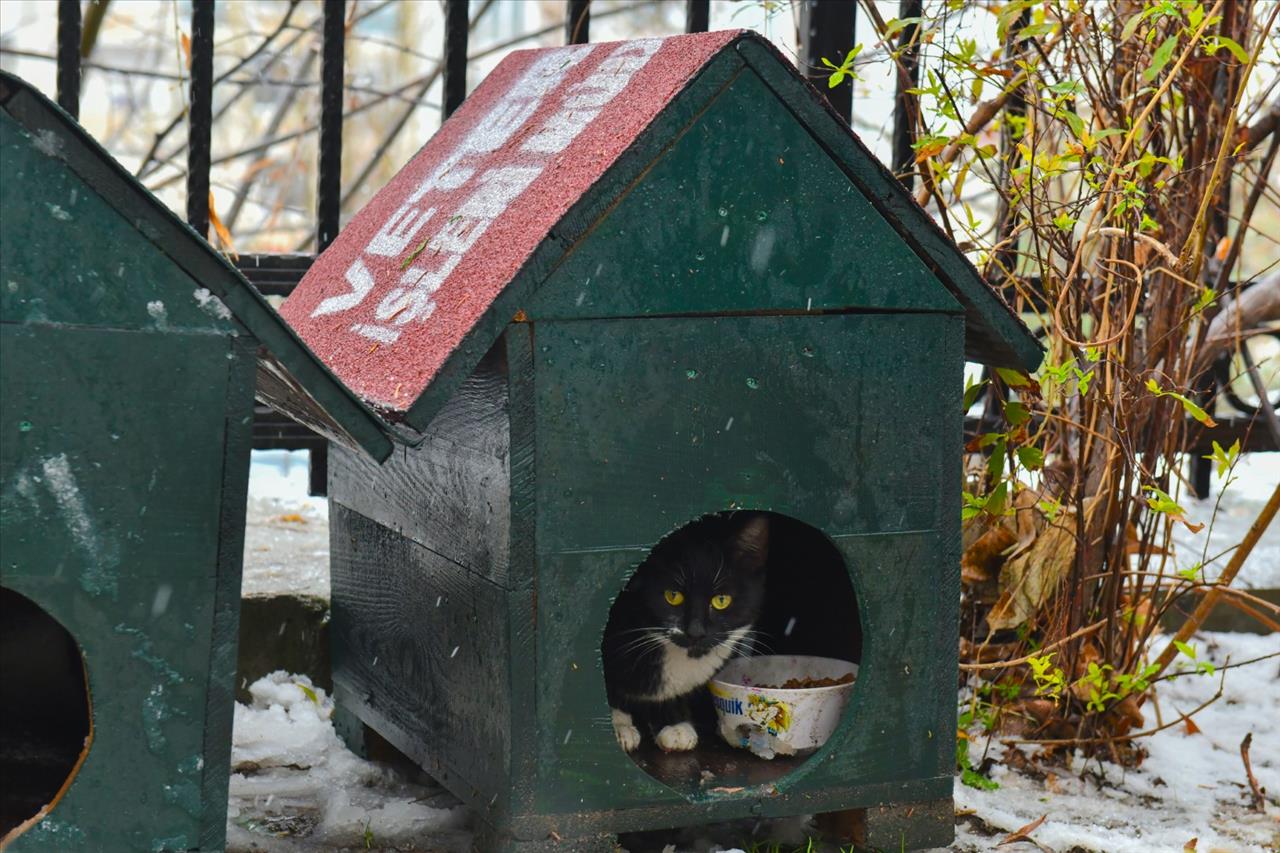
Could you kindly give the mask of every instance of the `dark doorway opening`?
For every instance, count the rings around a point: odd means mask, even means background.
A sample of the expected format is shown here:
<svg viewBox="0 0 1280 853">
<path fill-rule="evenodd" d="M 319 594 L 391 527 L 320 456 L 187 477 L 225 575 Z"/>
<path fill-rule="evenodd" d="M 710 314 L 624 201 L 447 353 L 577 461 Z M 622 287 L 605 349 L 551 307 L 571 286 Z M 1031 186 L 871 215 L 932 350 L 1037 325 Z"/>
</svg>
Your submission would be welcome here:
<svg viewBox="0 0 1280 853">
<path fill-rule="evenodd" d="M 655 554 L 672 542 L 703 536 L 712 538 L 730 536 L 745 515 L 764 516 L 768 521 L 768 548 L 763 601 L 751 643 L 751 654 L 804 655 L 841 659 L 856 664 L 862 661 L 862 635 L 857 598 L 846 563 L 831 539 L 817 529 L 789 516 L 769 513 L 720 513 L 700 518 L 674 532 L 653 548 Z M 780 756 L 769 761 L 730 745 L 719 736 L 710 693 L 704 689 L 696 692 L 692 701 L 693 719 L 698 735 L 696 749 L 664 752 L 647 733 L 630 756 L 641 768 L 661 782 L 689 796 L 710 787 L 748 787 L 777 781 L 807 761 L 808 755 Z M 636 575 L 650 569 L 652 557 L 636 568 Z M 616 604 L 610 620 L 618 618 Z"/>
<path fill-rule="evenodd" d="M 29 822 L 46 814 L 66 790 L 89 749 L 92 731 L 90 706 L 83 657 L 70 632 L 34 602 L 13 590 L 0 587 L 0 716 L 0 810 L 0 839 L 19 834 Z"/>
</svg>

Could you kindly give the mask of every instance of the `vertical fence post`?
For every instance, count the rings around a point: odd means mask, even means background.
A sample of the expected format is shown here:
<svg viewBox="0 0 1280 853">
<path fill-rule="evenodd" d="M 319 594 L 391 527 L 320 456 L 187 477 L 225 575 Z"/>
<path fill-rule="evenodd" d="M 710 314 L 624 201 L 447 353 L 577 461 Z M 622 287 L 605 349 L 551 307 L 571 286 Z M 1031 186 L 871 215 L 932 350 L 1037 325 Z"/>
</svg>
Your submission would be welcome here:
<svg viewBox="0 0 1280 853">
<path fill-rule="evenodd" d="M 685 33 L 699 33 L 708 31 L 709 25 L 710 0 L 686 0 L 686 20 Z"/>
<path fill-rule="evenodd" d="M 831 105 L 847 124 L 851 123 L 852 101 L 852 82 L 830 89 L 827 84 L 829 72 L 822 63 L 823 57 L 838 65 L 856 42 L 855 23 L 856 4 L 847 0 L 801 0 L 800 13 L 800 25 L 802 72 L 826 97 Z"/>
<path fill-rule="evenodd" d="M 443 91 L 442 110 L 443 118 L 447 119 L 465 100 L 467 83 L 466 79 L 469 31 L 468 0 L 445 0 L 445 24 L 443 58 Z"/>
<path fill-rule="evenodd" d="M 80 0 L 59 0 L 57 11 L 57 69 L 56 100 L 60 107 L 74 118 L 78 118 L 81 77 L 81 52 L 82 26 Z"/>
<path fill-rule="evenodd" d="M 186 204 L 188 224 L 207 240 L 209 223 L 209 205 L 213 72 L 214 0 L 192 0 L 191 62 L 190 75 L 187 195 Z"/>
<path fill-rule="evenodd" d="M 317 197 L 317 253 L 323 252 L 336 237 L 340 228 L 345 36 L 345 0 L 325 0 L 323 10 L 322 62 L 321 67 L 321 108 Z"/>
<path fill-rule="evenodd" d="M 566 44 L 587 44 L 590 40 L 589 28 L 590 24 L 590 0 L 567 0 L 566 7 L 565 40 Z"/>
<path fill-rule="evenodd" d="M 918 102 L 917 96 L 907 91 L 917 86 L 919 79 L 919 23 L 914 23 L 906 26 L 902 31 L 898 41 L 899 52 L 895 91 L 896 89 L 893 135 L 893 171 L 907 188 L 912 189 L 914 182 L 914 147 Z M 899 0 L 899 19 L 917 18 L 922 15 L 922 0 Z"/>
<path fill-rule="evenodd" d="M 996 250 L 992 269 L 1001 275 L 1000 270 L 1008 270 L 1009 276 L 1015 272 L 1018 260 L 1016 245 L 1003 246 L 1012 235 L 1014 228 L 1014 216 L 1006 197 L 1012 193 L 1012 175 L 1021 158 L 1014 138 L 1011 122 L 1001 122 L 1001 143 L 1003 155 L 1000 159 L 1000 191 L 997 203 L 996 226 L 996 244 L 1003 247 Z M 1006 59 L 1012 59 L 1019 50 L 1018 33 L 1030 23 L 1030 10 L 1023 10 L 1006 37 L 1003 52 Z M 1027 107 L 1023 86 L 1019 86 L 1011 95 L 1005 107 L 1006 116 L 1026 117 Z M 995 284 L 994 277 L 989 274 L 987 278 Z"/>
</svg>

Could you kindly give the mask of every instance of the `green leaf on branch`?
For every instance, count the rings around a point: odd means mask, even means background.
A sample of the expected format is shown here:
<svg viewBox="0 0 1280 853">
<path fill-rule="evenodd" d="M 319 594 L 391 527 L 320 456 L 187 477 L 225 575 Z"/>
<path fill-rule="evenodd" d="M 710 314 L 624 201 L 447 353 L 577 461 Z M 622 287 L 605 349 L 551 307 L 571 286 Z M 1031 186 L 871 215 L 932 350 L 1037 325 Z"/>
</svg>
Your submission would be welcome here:
<svg viewBox="0 0 1280 853">
<path fill-rule="evenodd" d="M 828 79 L 828 88 L 836 88 L 847 76 L 852 80 L 860 79 L 853 67 L 854 61 L 863 48 L 862 44 L 857 44 L 849 51 L 841 64 L 837 66 L 825 57 L 821 59 L 822 64 L 833 70 Z"/>
<path fill-rule="evenodd" d="M 887 40 L 891 38 L 908 26 L 913 24 L 917 25 L 925 23 L 925 18 L 916 16 L 894 19 L 890 20 L 886 25 L 883 38 Z"/>
<path fill-rule="evenodd" d="M 1016 388 L 1026 386 L 1030 384 L 1030 380 L 1027 375 L 1019 371 L 1007 368 L 996 368 L 997 375 L 1011 388 Z"/>
<path fill-rule="evenodd" d="M 1211 428 L 1217 426 L 1216 421 L 1200 406 L 1184 395 L 1177 392 L 1163 390 L 1154 379 L 1148 379 L 1144 386 L 1157 397 L 1170 397 L 1179 401 L 1187 413 L 1196 420 L 1206 426 Z"/>
<path fill-rule="evenodd" d="M 1025 446 L 1017 449 L 1016 453 L 1019 460 L 1022 465 L 1029 470 L 1038 470 L 1043 467 L 1044 457 L 1044 452 L 1039 448 L 1032 446 Z"/>
<path fill-rule="evenodd" d="M 967 382 L 964 392 L 963 401 L 963 411 L 968 411 L 974 404 L 983 387 L 987 384 L 987 380 L 983 380 Z"/>
<path fill-rule="evenodd" d="M 1192 533 L 1197 533 L 1204 528 L 1204 524 L 1195 524 L 1187 520 L 1185 516 L 1186 511 L 1166 492 L 1154 486 L 1144 486 L 1143 491 L 1147 493 L 1146 502 L 1152 511 L 1167 515 L 1172 520 L 1178 521 L 1185 525 Z"/>
<path fill-rule="evenodd" d="M 1198 315 L 1217 301 L 1217 294 L 1211 287 L 1203 287 L 1195 305 L 1193 306 L 1192 311 L 1193 315 Z"/>
<path fill-rule="evenodd" d="M 1237 460 L 1240 450 L 1240 441 L 1237 437 L 1229 449 L 1224 450 L 1216 439 L 1212 443 L 1212 452 L 1202 457 L 1215 463 L 1218 477 L 1225 476 Z"/>
<path fill-rule="evenodd" d="M 992 492 L 989 496 L 986 502 L 985 509 L 988 513 L 994 516 L 1000 516 L 1004 514 L 1008 496 L 1008 482 L 1001 482 Z"/>
<path fill-rule="evenodd" d="M 1176 34 L 1168 37 L 1157 47 L 1153 54 L 1151 65 L 1142 73 L 1141 77 L 1144 82 L 1152 82 L 1161 72 L 1171 59 L 1178 42 L 1178 37 Z"/>
<path fill-rule="evenodd" d="M 1241 64 L 1248 64 L 1250 56 L 1239 43 L 1229 37 L 1221 35 L 1215 35 L 1205 40 L 1204 45 L 1205 52 L 1210 55 L 1214 55 L 1218 50 L 1225 47 Z"/>
<path fill-rule="evenodd" d="M 1005 439 L 1001 438 L 995 445 L 988 459 L 987 466 L 987 471 L 989 476 L 993 481 L 998 480 L 1003 477 L 1005 464 L 1005 458 L 1007 445 Z"/>
<path fill-rule="evenodd" d="M 1015 428 L 1021 426 L 1029 421 L 1031 416 L 1029 411 L 1025 405 L 1019 402 L 1012 401 L 1005 404 L 1004 409 L 1005 418 L 1010 425 Z"/>
<path fill-rule="evenodd" d="M 1128 40 L 1136 31 L 1143 21 L 1155 13 L 1156 8 L 1150 8 L 1134 15 L 1126 22 L 1121 32 L 1120 41 L 1123 42 Z"/>
</svg>

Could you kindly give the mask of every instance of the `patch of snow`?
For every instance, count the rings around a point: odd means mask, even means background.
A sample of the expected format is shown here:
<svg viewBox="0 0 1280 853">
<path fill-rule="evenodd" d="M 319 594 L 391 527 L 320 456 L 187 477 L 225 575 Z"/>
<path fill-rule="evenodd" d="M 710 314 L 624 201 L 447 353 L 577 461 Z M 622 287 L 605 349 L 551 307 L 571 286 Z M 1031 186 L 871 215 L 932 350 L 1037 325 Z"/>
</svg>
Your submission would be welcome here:
<svg viewBox="0 0 1280 853">
<path fill-rule="evenodd" d="M 1273 658 L 1211 676 L 1190 674 L 1160 682 L 1156 691 L 1161 720 L 1171 721 L 1212 697 L 1221 682 L 1224 696 L 1194 717 L 1200 733 L 1190 734 L 1182 723 L 1142 740 L 1150 755 L 1139 767 L 1127 769 L 1111 763 L 1076 759 L 1074 767 L 1040 781 L 997 764 L 990 775 L 1002 787 L 993 791 L 980 791 L 955 782 L 956 809 L 970 812 L 1002 836 L 1045 815 L 1046 819 L 1030 836 L 1049 849 L 1097 851 L 1101 853 L 1181 853 L 1191 838 L 1198 838 L 1198 851 L 1265 852 L 1280 844 L 1280 719 L 1280 658 Z M 1280 635 L 1205 633 L 1194 638 L 1198 658 L 1220 665 L 1280 653 Z M 1269 792 L 1265 813 L 1251 812 L 1239 745 L 1248 732 L 1253 732 L 1251 758 L 1257 782 Z M 978 835 L 966 827 L 960 831 L 953 851 L 987 851 L 999 840 Z M 1143 707 L 1149 728 L 1157 724 L 1154 704 Z M 969 754 L 982 755 L 983 738 L 976 738 Z M 993 742 L 990 754 L 1000 757 L 1005 747 Z"/>
<path fill-rule="evenodd" d="M 1214 473 L 1210 496 L 1202 501 L 1186 495 L 1181 501 L 1191 521 L 1207 525 L 1196 535 L 1180 524 L 1175 526 L 1174 535 L 1178 569 L 1185 569 L 1206 558 L 1207 579 L 1215 580 L 1232 556 L 1230 552 L 1222 553 L 1240 542 L 1280 480 L 1280 453 L 1242 454 L 1229 482 Z M 1280 589 L 1280 522 L 1273 522 L 1256 544 L 1232 585 L 1241 589 Z"/>
<path fill-rule="evenodd" d="M 146 308 L 147 312 L 155 321 L 157 328 L 164 329 L 167 325 L 167 311 L 163 301 L 159 300 L 147 301 Z"/>
<path fill-rule="evenodd" d="M 309 501 L 327 507 L 327 501 L 323 498 L 313 498 L 308 494 L 309 482 L 309 452 L 305 450 L 252 450 L 248 492 L 250 497 L 272 498 L 297 504 Z"/>
<path fill-rule="evenodd" d="M 302 595 L 329 599 L 329 552 L 328 503 L 325 498 L 308 496 L 309 456 L 307 451 L 268 450 L 253 452 L 251 458 L 242 590 L 243 596 L 274 595 Z"/>
<path fill-rule="evenodd" d="M 33 135 L 33 143 L 35 148 L 46 155 L 59 159 L 63 158 L 62 145 L 62 139 L 51 129 L 37 129 Z"/>
<path fill-rule="evenodd" d="M 233 314 L 221 299 L 206 288 L 200 287 L 193 292 L 193 297 L 202 311 L 216 318 L 224 320 L 232 320 Z"/>
<path fill-rule="evenodd" d="M 455 799 L 429 781 L 410 781 L 391 768 L 362 759 L 350 752 L 337 736 L 332 723 L 333 701 L 306 677 L 276 671 L 250 686 L 252 705 L 236 704 L 234 717 L 227 846 L 228 851 L 287 851 L 329 849 L 424 849 L 465 852 L 471 848 L 466 811 Z"/>
<path fill-rule="evenodd" d="M 762 227 L 757 233 L 751 248 L 749 263 L 753 272 L 761 274 L 767 269 L 773 254 L 776 237 L 776 230 L 772 225 Z"/>
<path fill-rule="evenodd" d="M 41 464 L 44 485 L 48 488 L 56 503 L 72 538 L 86 555 L 87 566 L 80 579 L 81 586 L 91 595 L 106 594 L 114 596 L 117 591 L 116 566 L 118 562 L 118 547 L 114 541 L 104 542 L 99 535 L 86 507 L 85 502 L 66 453 L 44 459 Z"/>
<path fill-rule="evenodd" d="M 327 505 L 323 498 L 303 501 L 251 496 L 248 503 L 242 588 L 242 596 L 295 595 L 315 597 L 328 600 L 330 591 L 329 574 L 329 535 Z"/>
</svg>

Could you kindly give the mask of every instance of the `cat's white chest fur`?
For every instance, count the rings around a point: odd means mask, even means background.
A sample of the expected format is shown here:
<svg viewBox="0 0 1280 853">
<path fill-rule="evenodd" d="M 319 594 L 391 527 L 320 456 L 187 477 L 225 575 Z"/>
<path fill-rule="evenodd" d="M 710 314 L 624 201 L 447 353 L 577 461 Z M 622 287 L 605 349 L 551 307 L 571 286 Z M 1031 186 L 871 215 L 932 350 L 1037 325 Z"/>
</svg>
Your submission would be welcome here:
<svg viewBox="0 0 1280 853">
<path fill-rule="evenodd" d="M 731 631 L 730 638 L 701 657 L 691 657 L 686 650 L 668 641 L 663 644 L 662 651 L 663 655 L 662 680 L 655 692 L 643 698 L 653 701 L 663 701 L 687 694 L 707 683 L 726 663 L 736 645 L 748 633 L 749 627 Z"/>
</svg>

